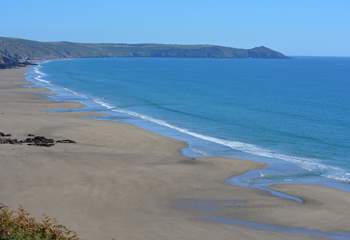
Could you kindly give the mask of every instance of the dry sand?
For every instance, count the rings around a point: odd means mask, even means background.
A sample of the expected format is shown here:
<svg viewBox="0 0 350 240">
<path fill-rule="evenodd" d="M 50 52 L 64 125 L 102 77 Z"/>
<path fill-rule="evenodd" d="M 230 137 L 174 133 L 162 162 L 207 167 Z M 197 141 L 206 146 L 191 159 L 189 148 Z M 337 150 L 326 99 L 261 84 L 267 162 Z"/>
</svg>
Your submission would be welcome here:
<svg viewBox="0 0 350 240">
<path fill-rule="evenodd" d="M 0 70 L 0 131 L 10 133 L 19 138 L 25 137 L 28 133 L 62 139 L 67 138 L 75 140 L 78 144 L 59 144 L 50 148 L 21 145 L 0 145 L 0 202 L 14 209 L 21 205 L 38 217 L 44 214 L 54 217 L 61 223 L 78 232 L 82 239 L 155 240 L 176 239 L 196 240 L 219 239 L 317 239 L 298 234 L 282 233 L 256 230 L 245 227 L 212 222 L 204 220 L 209 216 L 218 216 L 286 226 L 302 227 L 330 231 L 345 231 L 350 229 L 350 194 L 331 189 L 312 186 L 276 186 L 276 188 L 296 194 L 306 199 L 305 205 L 273 197 L 266 193 L 224 184 L 224 179 L 262 165 L 249 161 L 214 158 L 192 160 L 180 155 L 179 150 L 186 146 L 184 143 L 160 136 L 126 124 L 87 119 L 94 113 L 68 113 L 48 112 L 47 109 L 79 107 L 78 104 L 47 102 L 46 93 L 43 89 L 23 88 L 25 69 Z"/>
</svg>

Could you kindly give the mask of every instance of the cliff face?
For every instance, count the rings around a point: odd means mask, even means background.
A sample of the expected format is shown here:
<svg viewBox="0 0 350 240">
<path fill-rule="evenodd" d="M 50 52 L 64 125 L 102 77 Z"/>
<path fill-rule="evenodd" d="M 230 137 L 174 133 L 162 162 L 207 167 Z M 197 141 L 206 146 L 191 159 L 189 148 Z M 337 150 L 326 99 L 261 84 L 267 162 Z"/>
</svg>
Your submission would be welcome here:
<svg viewBox="0 0 350 240">
<path fill-rule="evenodd" d="M 19 62 L 16 57 L 10 56 L 6 53 L 0 51 L 0 69 L 3 68 L 8 68 L 16 66 L 20 63 Z"/>
<path fill-rule="evenodd" d="M 16 64 L 21 64 L 28 60 L 52 59 L 59 58 L 70 58 L 93 57 L 178 57 L 201 58 L 287 58 L 283 54 L 265 47 L 260 47 L 249 49 L 242 49 L 210 45 L 184 45 L 162 44 L 105 44 L 101 43 L 97 44 L 85 43 L 59 42 L 43 42 L 20 39 L 0 37 L 0 68 L 16 66 Z"/>
</svg>

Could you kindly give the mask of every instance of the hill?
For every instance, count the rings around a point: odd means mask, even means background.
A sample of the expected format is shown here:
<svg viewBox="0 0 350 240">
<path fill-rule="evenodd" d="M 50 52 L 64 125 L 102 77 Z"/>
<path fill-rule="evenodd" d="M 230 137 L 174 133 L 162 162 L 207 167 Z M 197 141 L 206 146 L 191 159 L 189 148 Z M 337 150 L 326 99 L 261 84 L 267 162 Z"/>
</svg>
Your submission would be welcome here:
<svg viewBox="0 0 350 240">
<path fill-rule="evenodd" d="M 0 37 L 0 68 L 4 68 L 26 64 L 28 60 L 41 60 L 46 59 L 69 58 L 104 57 L 173 57 L 206 58 L 287 58 L 283 54 L 263 46 L 250 49 L 243 49 L 211 45 L 186 45 L 164 44 L 139 44 L 107 43 L 84 43 L 62 42 L 44 42 L 21 39 L 14 38 Z"/>
</svg>

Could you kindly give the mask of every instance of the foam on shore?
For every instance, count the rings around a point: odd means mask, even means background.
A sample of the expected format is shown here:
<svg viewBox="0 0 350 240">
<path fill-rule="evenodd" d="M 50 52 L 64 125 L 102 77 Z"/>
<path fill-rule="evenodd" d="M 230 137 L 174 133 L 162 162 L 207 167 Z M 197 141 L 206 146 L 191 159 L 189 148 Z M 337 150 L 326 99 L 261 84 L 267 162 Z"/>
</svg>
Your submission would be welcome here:
<svg viewBox="0 0 350 240">
<path fill-rule="evenodd" d="M 42 66 L 38 65 L 33 68 L 35 75 L 33 79 L 45 85 L 50 89 L 56 92 L 64 91 L 66 93 L 86 101 L 87 100 L 97 104 L 107 110 L 118 113 L 123 114 L 168 128 L 189 136 L 212 143 L 227 147 L 234 150 L 253 155 L 265 158 L 281 160 L 295 164 L 304 169 L 310 172 L 317 172 L 321 176 L 331 179 L 347 183 L 350 183 L 350 173 L 339 167 L 323 164 L 316 158 L 311 158 L 289 155 L 277 152 L 251 144 L 237 141 L 217 138 L 192 131 L 188 129 L 179 127 L 166 121 L 142 114 L 132 111 L 117 107 L 100 98 L 91 97 L 72 90 L 71 89 L 54 85 L 44 77 L 48 76 L 40 70 Z"/>
<path fill-rule="evenodd" d="M 277 159 L 285 161 L 294 163 L 298 165 L 304 169 L 310 171 L 314 171 L 321 172 L 322 176 L 340 181 L 346 182 L 350 182 L 350 174 L 341 168 L 323 164 L 319 163 L 319 160 L 314 158 L 308 158 L 289 155 L 278 153 L 271 150 L 259 147 L 252 144 L 235 141 L 228 140 L 217 138 L 194 132 L 190 130 L 176 126 L 167 122 L 163 120 L 157 119 L 146 115 L 131 111 L 123 109 L 118 108 L 100 99 L 94 99 L 94 102 L 112 111 L 124 114 L 150 122 L 172 129 L 184 134 L 203 140 L 213 143 L 228 147 L 235 150 L 262 157 Z"/>
</svg>

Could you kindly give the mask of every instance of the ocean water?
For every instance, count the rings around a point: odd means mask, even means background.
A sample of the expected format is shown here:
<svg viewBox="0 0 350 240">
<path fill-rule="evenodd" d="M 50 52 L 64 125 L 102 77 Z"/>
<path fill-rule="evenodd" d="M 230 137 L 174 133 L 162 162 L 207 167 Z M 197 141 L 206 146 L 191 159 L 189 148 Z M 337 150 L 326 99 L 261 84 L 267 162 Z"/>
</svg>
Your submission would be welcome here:
<svg viewBox="0 0 350 240">
<path fill-rule="evenodd" d="M 268 169 L 250 172 L 238 178 L 228 180 L 228 182 L 257 187 L 275 183 L 304 182 L 319 184 L 327 184 L 349 189 L 350 177 L 350 58 L 315 58 L 298 57 L 284 60 L 244 59 L 201 59 L 159 58 L 111 58 L 50 61 L 34 67 L 28 73 L 28 79 L 37 85 L 49 88 L 56 93 L 52 100 L 81 101 L 90 109 L 106 113 L 106 119 L 128 122 L 162 134 L 178 138 L 189 142 L 189 148 L 184 150 L 185 154 L 196 156 L 220 156 L 246 158 L 265 162 L 269 164 Z"/>
</svg>

